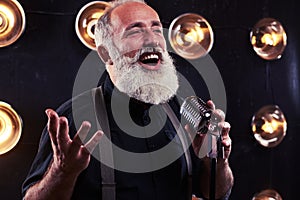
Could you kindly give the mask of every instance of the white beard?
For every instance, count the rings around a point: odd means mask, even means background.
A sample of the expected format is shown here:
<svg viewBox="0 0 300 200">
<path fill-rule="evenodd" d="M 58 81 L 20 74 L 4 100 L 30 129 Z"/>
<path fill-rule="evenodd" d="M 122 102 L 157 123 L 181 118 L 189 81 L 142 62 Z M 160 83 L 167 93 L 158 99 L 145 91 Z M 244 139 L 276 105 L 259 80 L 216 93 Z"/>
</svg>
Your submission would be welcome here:
<svg viewBox="0 0 300 200">
<path fill-rule="evenodd" d="M 159 70 L 153 71 L 144 69 L 143 67 L 139 65 L 137 61 L 140 55 L 138 52 L 135 58 L 131 58 L 124 56 L 118 59 L 113 60 L 115 67 L 116 82 L 114 83 L 119 90 L 136 99 L 142 101 L 146 103 L 157 104 L 164 103 L 166 102 L 175 95 L 179 86 L 177 73 L 172 59 L 169 54 L 165 50 L 164 52 L 160 51 L 162 55 L 162 62 Z"/>
</svg>

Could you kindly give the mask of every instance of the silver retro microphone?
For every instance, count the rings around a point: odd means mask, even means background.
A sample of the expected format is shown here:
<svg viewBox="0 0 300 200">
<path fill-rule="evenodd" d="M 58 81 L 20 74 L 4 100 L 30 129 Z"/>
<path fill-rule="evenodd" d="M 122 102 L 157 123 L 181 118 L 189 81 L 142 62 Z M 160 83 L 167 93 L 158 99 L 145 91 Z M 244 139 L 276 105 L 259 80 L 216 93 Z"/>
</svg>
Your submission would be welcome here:
<svg viewBox="0 0 300 200">
<path fill-rule="evenodd" d="M 211 114 L 212 116 L 212 111 L 206 104 L 202 99 L 196 96 L 190 96 L 185 99 L 180 109 L 180 113 L 189 124 L 196 132 L 201 132 L 199 133 L 205 134 L 208 132 L 210 124 Z"/>
<path fill-rule="evenodd" d="M 192 128 L 198 133 L 205 134 L 209 133 L 217 138 L 216 150 L 218 155 L 218 157 L 224 157 L 224 151 L 221 143 L 222 139 L 218 125 L 218 121 L 216 117 L 213 116 L 212 110 L 202 99 L 196 96 L 191 96 L 186 98 L 181 106 L 180 111 L 180 113 L 190 126 Z"/>
<path fill-rule="evenodd" d="M 222 136 L 221 131 L 218 125 L 219 120 L 213 113 L 211 108 L 209 108 L 203 100 L 196 96 L 190 96 L 185 99 L 180 109 L 180 113 L 187 122 L 196 132 L 204 134 L 210 134 L 205 137 L 210 136 L 211 142 L 211 149 L 207 154 L 210 159 L 211 157 L 211 162 L 210 185 L 210 190 L 209 195 L 211 200 L 215 200 L 216 176 L 216 170 L 217 158 L 224 158 L 224 148 L 222 144 Z"/>
</svg>

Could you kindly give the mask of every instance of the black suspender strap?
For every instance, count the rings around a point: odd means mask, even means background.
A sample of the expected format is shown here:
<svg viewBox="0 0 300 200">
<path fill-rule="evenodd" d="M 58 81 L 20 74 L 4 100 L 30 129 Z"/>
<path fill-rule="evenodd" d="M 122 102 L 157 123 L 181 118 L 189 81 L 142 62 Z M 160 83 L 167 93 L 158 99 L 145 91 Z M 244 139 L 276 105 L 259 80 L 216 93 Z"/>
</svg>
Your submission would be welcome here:
<svg viewBox="0 0 300 200">
<path fill-rule="evenodd" d="M 99 147 L 100 153 L 100 160 L 104 160 L 107 161 L 113 166 L 109 167 L 107 166 L 101 162 L 100 163 L 101 169 L 102 187 L 101 185 L 102 191 L 102 200 L 115 200 L 116 198 L 116 188 L 113 163 L 114 163 L 113 158 L 112 146 L 111 139 L 110 131 L 106 108 L 104 98 L 101 86 L 92 91 L 94 103 L 94 106 L 97 119 L 97 128 L 103 131 L 106 136 L 110 141 L 105 143 L 100 141 Z"/>
<path fill-rule="evenodd" d="M 188 180 L 188 195 L 187 199 L 192 199 L 192 166 L 191 155 L 190 155 L 188 142 L 186 137 L 185 132 L 179 121 L 169 104 L 165 103 L 166 104 L 162 104 L 163 108 L 167 114 L 172 123 L 175 128 L 181 142 L 183 148 L 186 161 L 187 165 L 188 175 L 189 175 Z"/>
<path fill-rule="evenodd" d="M 191 200 L 192 196 L 192 166 L 191 159 L 189 151 L 189 147 L 187 139 L 185 135 L 185 132 L 175 114 L 169 105 L 170 104 L 164 103 L 166 104 L 162 104 L 163 108 L 167 114 L 172 123 L 175 128 L 181 142 L 183 148 L 186 161 L 187 165 L 187 169 L 189 177 L 188 182 L 188 195 L 187 199 Z M 97 118 L 97 127 L 102 130 L 108 139 L 111 140 L 109 124 L 107 116 L 106 108 L 103 94 L 101 86 L 92 91 L 96 116 Z M 116 200 L 116 186 L 114 174 L 114 170 L 113 166 L 109 167 L 104 164 L 100 162 L 101 167 L 102 187 L 102 200 Z M 100 153 L 100 160 L 104 159 L 108 160 L 109 163 L 114 164 L 113 160 L 112 143 L 110 142 L 108 143 L 100 143 L 99 147 Z"/>
</svg>

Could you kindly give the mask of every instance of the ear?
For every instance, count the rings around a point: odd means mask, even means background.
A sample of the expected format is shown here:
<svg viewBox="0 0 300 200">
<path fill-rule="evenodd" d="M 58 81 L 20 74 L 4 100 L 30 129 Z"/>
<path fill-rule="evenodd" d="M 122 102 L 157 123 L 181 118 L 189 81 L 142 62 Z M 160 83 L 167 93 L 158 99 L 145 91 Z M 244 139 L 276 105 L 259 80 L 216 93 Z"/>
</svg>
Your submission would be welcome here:
<svg viewBox="0 0 300 200">
<path fill-rule="evenodd" d="M 101 46 L 98 46 L 97 48 L 97 52 L 102 61 L 106 64 L 108 63 L 106 62 L 112 62 L 108 52 L 105 47 Z"/>
</svg>

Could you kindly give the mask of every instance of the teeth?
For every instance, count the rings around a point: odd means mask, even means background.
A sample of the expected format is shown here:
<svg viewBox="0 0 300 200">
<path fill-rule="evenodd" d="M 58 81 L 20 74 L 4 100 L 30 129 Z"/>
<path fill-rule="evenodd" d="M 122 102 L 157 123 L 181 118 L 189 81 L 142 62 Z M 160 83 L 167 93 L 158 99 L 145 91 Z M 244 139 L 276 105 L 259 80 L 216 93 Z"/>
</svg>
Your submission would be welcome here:
<svg viewBox="0 0 300 200">
<path fill-rule="evenodd" d="M 143 62 L 144 60 L 153 59 L 159 59 L 159 56 L 155 54 L 150 54 L 142 58 Z"/>
</svg>

